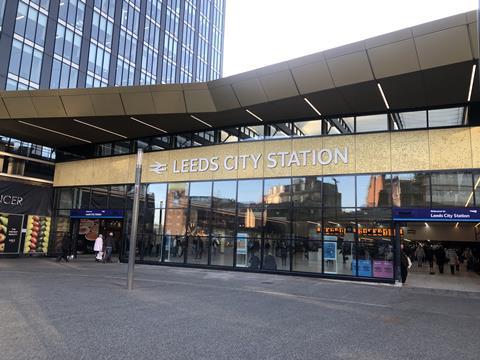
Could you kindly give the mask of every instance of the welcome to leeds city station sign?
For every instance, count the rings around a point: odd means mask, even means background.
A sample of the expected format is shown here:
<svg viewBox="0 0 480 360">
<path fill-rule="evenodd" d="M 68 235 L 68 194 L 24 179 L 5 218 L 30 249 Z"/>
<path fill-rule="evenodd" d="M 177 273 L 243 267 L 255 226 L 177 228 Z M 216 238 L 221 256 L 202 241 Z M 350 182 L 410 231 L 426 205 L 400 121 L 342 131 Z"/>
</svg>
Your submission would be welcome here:
<svg viewBox="0 0 480 360">
<path fill-rule="evenodd" d="M 191 173 L 214 172 L 222 169 L 228 171 L 244 170 L 251 167 L 257 170 L 263 155 L 266 159 L 265 167 L 272 169 L 277 168 L 286 168 L 312 166 L 323 166 L 341 163 L 348 164 L 348 146 L 343 148 L 325 148 L 317 150 L 315 149 L 296 151 L 288 151 L 270 152 L 266 154 L 258 153 L 235 155 L 204 157 L 196 157 L 174 160 L 171 163 L 171 169 L 169 169 L 168 164 L 155 161 L 149 166 L 149 170 L 154 173 L 159 174 L 170 171 L 175 174 L 180 173 Z"/>
</svg>

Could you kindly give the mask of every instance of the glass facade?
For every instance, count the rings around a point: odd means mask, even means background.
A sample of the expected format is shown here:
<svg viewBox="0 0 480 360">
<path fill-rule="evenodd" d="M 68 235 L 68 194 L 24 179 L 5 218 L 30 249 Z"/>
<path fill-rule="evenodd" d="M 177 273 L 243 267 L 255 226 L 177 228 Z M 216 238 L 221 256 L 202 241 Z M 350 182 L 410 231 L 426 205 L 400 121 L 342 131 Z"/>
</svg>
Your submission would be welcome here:
<svg viewBox="0 0 480 360">
<path fill-rule="evenodd" d="M 186 264 L 279 272 L 297 272 L 393 281 L 394 243 L 395 232 L 392 217 L 392 207 L 449 207 L 480 206 L 478 191 L 480 172 L 443 172 L 391 173 L 228 180 L 142 184 L 141 194 L 137 257 L 141 262 Z M 124 240 L 129 234 L 133 189 L 132 185 L 114 185 L 74 188 L 60 188 L 56 190 L 55 213 L 58 218 L 72 209 L 122 209 L 125 213 Z M 128 251 L 124 242 L 121 255 L 125 257 Z"/>
<path fill-rule="evenodd" d="M 0 87 L 10 90 L 53 88 L 98 87 L 182 82 L 207 81 L 219 78 L 222 72 L 225 0 L 91 0 L 63 0 L 59 2 L 47 0 L 23 0 L 9 2 L 0 0 L 0 31 L 12 38 L 8 66 L 5 74 L 1 73 L 3 82 Z M 16 13 L 15 21 L 10 28 L 5 28 L 3 18 L 6 9 Z"/>
<path fill-rule="evenodd" d="M 322 136 L 338 136 L 372 132 L 389 132 L 440 128 L 440 122 L 431 119 L 436 119 L 441 115 L 455 114 L 453 119 L 441 121 L 442 127 L 454 127 L 469 126 L 468 106 L 451 108 L 434 109 L 411 112 L 396 112 L 340 118 L 330 118 L 303 120 L 270 124 L 256 124 L 202 131 L 143 138 L 135 140 L 128 140 L 121 142 L 126 145 L 121 153 L 115 150 L 115 143 L 100 144 L 77 146 L 73 149 L 63 149 L 59 153 L 58 161 L 82 158 L 88 158 L 96 156 L 109 156 L 136 152 L 138 148 L 142 148 L 145 152 L 166 150 L 238 142 L 255 141 L 269 139 L 281 139 Z"/>
</svg>

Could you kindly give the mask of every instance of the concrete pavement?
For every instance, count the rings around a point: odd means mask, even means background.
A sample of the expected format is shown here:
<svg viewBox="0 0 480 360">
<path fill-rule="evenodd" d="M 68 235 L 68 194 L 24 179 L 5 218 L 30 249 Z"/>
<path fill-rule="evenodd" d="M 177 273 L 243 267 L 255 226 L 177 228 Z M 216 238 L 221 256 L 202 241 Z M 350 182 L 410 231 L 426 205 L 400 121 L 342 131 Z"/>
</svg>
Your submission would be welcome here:
<svg viewBox="0 0 480 360">
<path fill-rule="evenodd" d="M 126 264 L 100 264 L 84 260 L 58 264 L 50 259 L 0 259 L 0 356 L 2 360 L 21 359 L 304 359 L 480 359 L 480 294 L 426 289 L 398 288 L 389 286 L 327 281 L 313 278 L 141 265 L 136 267 L 136 288 L 132 293 L 126 290 Z"/>
</svg>

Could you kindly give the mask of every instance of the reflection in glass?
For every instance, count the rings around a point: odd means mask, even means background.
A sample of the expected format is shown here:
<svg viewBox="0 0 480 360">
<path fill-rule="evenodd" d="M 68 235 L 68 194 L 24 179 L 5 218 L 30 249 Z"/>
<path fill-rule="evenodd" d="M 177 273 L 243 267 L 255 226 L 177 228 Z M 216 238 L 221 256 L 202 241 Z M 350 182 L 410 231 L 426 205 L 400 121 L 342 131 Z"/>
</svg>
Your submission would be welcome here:
<svg viewBox="0 0 480 360">
<path fill-rule="evenodd" d="M 235 235 L 236 221 L 236 209 L 234 208 L 231 209 L 223 208 L 221 209 L 213 209 L 212 214 L 212 235 L 220 237 L 232 237 Z"/>
<path fill-rule="evenodd" d="M 263 212 L 264 220 L 263 218 L 264 228 L 264 236 L 267 237 L 277 239 L 290 238 L 290 221 L 289 208 L 272 208 L 268 207 Z"/>
<path fill-rule="evenodd" d="M 169 235 L 167 234 L 163 236 L 163 244 L 164 248 L 163 253 L 163 261 L 167 262 L 180 263 L 184 263 L 186 257 L 187 251 L 187 241 L 185 236 L 175 235 Z"/>
<path fill-rule="evenodd" d="M 292 180 L 292 199 L 294 206 L 313 206 L 322 207 L 322 177 L 308 176 L 310 177 L 294 178 Z"/>
<path fill-rule="evenodd" d="M 167 204 L 168 207 L 188 207 L 188 183 L 168 183 Z"/>
<path fill-rule="evenodd" d="M 156 184 L 149 184 L 148 186 L 147 193 L 148 205 L 149 207 L 162 208 L 166 206 L 167 198 L 167 184 L 165 183 L 158 183 Z"/>
<path fill-rule="evenodd" d="M 295 122 L 294 125 L 294 132 L 293 136 L 296 137 L 314 136 L 321 135 L 322 131 L 322 120 L 310 120 L 312 121 Z"/>
<path fill-rule="evenodd" d="M 430 207 L 430 179 L 429 174 L 421 173 L 406 173 L 402 174 L 392 174 L 392 205 L 398 207 Z"/>
<path fill-rule="evenodd" d="M 234 237 L 224 237 L 212 235 L 211 242 L 211 249 L 210 253 L 211 259 L 211 265 L 222 266 L 233 266 L 233 259 L 234 241 Z"/>
<path fill-rule="evenodd" d="M 95 186 L 91 188 L 92 190 L 91 194 L 90 207 L 93 209 L 106 209 L 107 207 L 108 195 L 108 186 Z"/>
<path fill-rule="evenodd" d="M 292 123 L 286 122 L 288 123 L 279 123 L 270 125 L 266 125 L 266 132 L 265 137 L 266 139 L 275 138 L 287 138 L 292 136 L 293 132 L 293 127 Z"/>
<path fill-rule="evenodd" d="M 323 200 L 324 206 L 329 207 L 355 207 L 355 176 L 337 176 L 333 177 L 323 177 Z"/>
<path fill-rule="evenodd" d="M 278 204 L 284 204 L 289 205 L 290 201 L 291 179 L 289 178 L 283 178 L 279 179 L 264 179 L 264 203 L 273 205 Z"/>
<path fill-rule="evenodd" d="M 251 206 L 262 205 L 262 186 L 263 188 L 262 180 L 238 180 L 238 205 L 241 207 Z"/>
<path fill-rule="evenodd" d="M 388 221 L 368 220 L 362 220 L 358 225 L 358 242 L 357 246 L 358 272 L 358 276 L 365 277 L 372 277 L 393 279 L 393 265 L 394 257 L 392 240 L 394 233 L 392 223 Z"/>
<path fill-rule="evenodd" d="M 356 263 L 355 259 L 356 251 L 355 241 L 356 237 L 356 224 L 354 220 L 346 221 L 342 219 L 332 217 L 330 218 L 325 218 L 324 233 L 323 252 L 324 260 L 324 273 L 356 276 Z"/>
<path fill-rule="evenodd" d="M 212 181 L 206 181 L 204 182 L 190 182 L 190 206 L 196 206 L 205 207 L 209 209 L 211 205 Z"/>
<path fill-rule="evenodd" d="M 369 208 L 390 206 L 391 202 L 390 200 L 391 196 L 390 185 L 390 176 L 387 174 L 380 174 L 376 175 L 360 175 L 356 177 L 357 181 L 357 207 L 365 207 Z"/>
<path fill-rule="evenodd" d="M 427 111 L 413 111 L 413 112 L 392 113 L 390 116 L 393 125 L 392 128 L 394 130 L 415 129 L 420 128 L 427 128 Z"/>
<path fill-rule="evenodd" d="M 194 264 L 208 264 L 208 237 L 197 235 L 192 236 L 188 236 L 188 243 L 187 250 L 188 248 L 187 257 L 187 263 Z"/>
<path fill-rule="evenodd" d="M 264 243 L 263 261 L 263 265 L 262 269 L 270 271 L 277 271 L 279 270 L 286 271 L 290 270 L 290 241 L 286 239 L 279 240 L 277 239 L 265 239 L 263 245 Z"/>
<path fill-rule="evenodd" d="M 185 235 L 186 231 L 187 223 L 187 210 L 178 208 L 170 208 L 166 210 L 165 233 L 167 235 Z"/>
<path fill-rule="evenodd" d="M 480 174 L 475 174 L 474 179 L 474 191 L 475 203 L 477 207 L 480 207 Z M 469 203 L 471 203 L 470 201 Z"/>
<path fill-rule="evenodd" d="M 110 188 L 109 205 L 108 205 L 110 209 L 123 209 L 125 206 L 125 195 L 126 189 L 125 185 L 111 185 Z"/>
<path fill-rule="evenodd" d="M 264 132 L 265 130 L 263 125 L 251 125 L 253 126 L 248 126 L 240 127 L 239 130 L 239 135 L 240 141 L 255 140 L 260 140 L 264 139 Z"/>
<path fill-rule="evenodd" d="M 195 206 L 190 206 L 189 222 L 187 225 L 187 235 L 193 235 L 206 236 L 210 234 L 211 213 L 210 208 Z"/>
<path fill-rule="evenodd" d="M 454 172 L 450 173 L 431 173 L 432 207 L 437 207 L 450 206 L 459 207 L 472 206 L 473 203 L 469 200 L 473 189 L 472 178 L 472 174 L 468 172 Z"/>
<path fill-rule="evenodd" d="M 293 235 L 294 239 L 293 264 L 293 271 L 315 272 L 318 273 L 322 272 L 322 248 L 321 244 L 322 236 L 322 217 L 321 208 L 307 208 L 303 207 L 293 209 Z"/>
<path fill-rule="evenodd" d="M 236 204 L 237 188 L 237 181 L 215 181 L 213 185 L 213 208 L 235 208 Z"/>
<path fill-rule="evenodd" d="M 388 131 L 388 122 L 386 114 L 381 114 L 377 115 L 357 116 L 356 119 L 356 132 L 359 133 L 365 132 L 382 131 Z"/>
<path fill-rule="evenodd" d="M 430 110 L 428 112 L 428 119 L 429 127 L 458 126 L 464 124 L 466 107 L 456 107 L 458 108 L 453 108 Z"/>
</svg>

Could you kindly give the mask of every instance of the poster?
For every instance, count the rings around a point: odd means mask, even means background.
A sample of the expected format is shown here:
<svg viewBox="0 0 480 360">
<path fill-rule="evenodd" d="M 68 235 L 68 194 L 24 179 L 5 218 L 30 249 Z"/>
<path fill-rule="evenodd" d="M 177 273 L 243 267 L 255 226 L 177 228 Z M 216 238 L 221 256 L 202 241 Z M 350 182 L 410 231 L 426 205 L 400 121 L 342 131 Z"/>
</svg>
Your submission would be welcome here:
<svg viewBox="0 0 480 360">
<path fill-rule="evenodd" d="M 247 243 L 248 235 L 245 233 L 238 233 L 237 236 L 237 246 L 236 251 L 237 255 L 236 266 L 241 267 L 247 267 Z"/>
<path fill-rule="evenodd" d="M 337 243 L 335 242 L 326 242 L 328 241 L 324 242 L 324 259 L 327 260 L 332 260 L 336 261 L 337 259 Z"/>
<path fill-rule="evenodd" d="M 384 261 L 374 260 L 373 263 L 373 276 L 379 278 L 386 278 L 393 279 L 393 261 Z"/>
<path fill-rule="evenodd" d="M 51 221 L 50 217 L 34 215 L 29 215 L 27 221 L 26 229 L 26 234 L 24 248 L 24 254 L 46 254 L 48 251 L 48 246 L 50 231 Z"/>
<path fill-rule="evenodd" d="M 10 214 L 4 213 L 0 213 L 0 254 L 18 254 L 20 246 L 21 232 L 23 220 L 23 215 Z"/>
<path fill-rule="evenodd" d="M 372 265 L 371 260 L 370 260 L 360 259 L 362 260 L 358 260 L 358 276 L 365 277 L 372 277 Z M 355 259 L 352 262 L 352 274 L 357 277 L 357 260 L 356 262 Z"/>
</svg>

